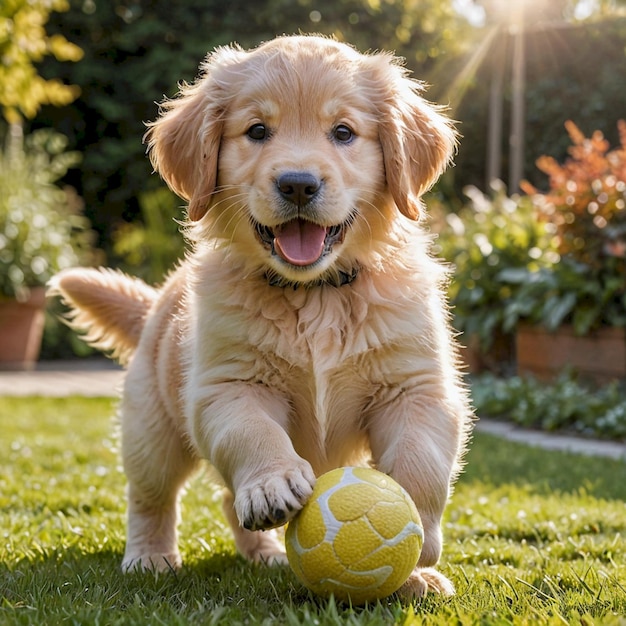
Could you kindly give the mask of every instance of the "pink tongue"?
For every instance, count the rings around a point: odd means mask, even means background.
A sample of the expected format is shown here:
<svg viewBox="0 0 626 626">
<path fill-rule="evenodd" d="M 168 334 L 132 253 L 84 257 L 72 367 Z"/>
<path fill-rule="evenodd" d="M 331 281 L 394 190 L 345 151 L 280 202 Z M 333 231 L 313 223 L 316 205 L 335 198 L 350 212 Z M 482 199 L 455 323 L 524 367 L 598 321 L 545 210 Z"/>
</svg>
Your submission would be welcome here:
<svg viewBox="0 0 626 626">
<path fill-rule="evenodd" d="M 285 261 L 297 266 L 304 266 L 312 264 L 320 258 L 324 250 L 324 245 L 327 232 L 325 228 L 307 221 L 295 219 L 275 229 L 275 250 Z"/>
</svg>

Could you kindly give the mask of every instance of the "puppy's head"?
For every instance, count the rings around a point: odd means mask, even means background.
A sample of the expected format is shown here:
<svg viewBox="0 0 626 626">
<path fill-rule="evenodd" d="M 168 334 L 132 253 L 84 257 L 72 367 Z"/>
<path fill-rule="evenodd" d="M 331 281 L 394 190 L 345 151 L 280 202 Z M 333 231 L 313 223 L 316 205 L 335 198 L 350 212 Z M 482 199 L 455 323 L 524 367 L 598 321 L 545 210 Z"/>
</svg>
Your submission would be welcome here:
<svg viewBox="0 0 626 626">
<path fill-rule="evenodd" d="M 272 274 L 285 281 L 305 283 L 351 272 L 368 262 L 368 253 L 391 229 L 391 223 L 401 215 L 416 221 L 420 214 L 420 196 L 435 182 L 451 158 L 456 136 L 448 120 L 420 96 L 421 84 L 409 79 L 397 60 L 387 54 L 362 55 L 347 45 L 317 36 L 280 37 L 248 52 L 235 47 L 221 48 L 207 58 L 197 83 L 183 86 L 179 97 L 164 104 L 162 116 L 150 126 L 147 136 L 152 162 L 171 188 L 189 202 L 188 218 L 204 232 L 238 248 L 248 268 Z"/>
</svg>

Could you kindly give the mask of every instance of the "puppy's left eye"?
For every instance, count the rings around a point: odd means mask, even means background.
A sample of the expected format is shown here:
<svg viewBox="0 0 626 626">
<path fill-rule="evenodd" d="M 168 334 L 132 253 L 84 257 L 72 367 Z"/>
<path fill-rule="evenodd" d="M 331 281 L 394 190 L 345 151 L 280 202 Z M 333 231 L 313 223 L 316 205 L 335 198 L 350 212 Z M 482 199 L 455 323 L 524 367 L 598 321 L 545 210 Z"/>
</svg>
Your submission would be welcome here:
<svg viewBox="0 0 626 626">
<path fill-rule="evenodd" d="M 268 138 L 269 134 L 267 127 L 264 124 L 258 123 L 251 126 L 247 131 L 247 136 L 251 139 L 255 141 L 263 141 Z"/>
<path fill-rule="evenodd" d="M 334 128 L 332 132 L 332 136 L 337 142 L 344 143 L 350 143 L 353 139 L 355 135 L 351 128 L 344 124 L 340 124 Z"/>
</svg>

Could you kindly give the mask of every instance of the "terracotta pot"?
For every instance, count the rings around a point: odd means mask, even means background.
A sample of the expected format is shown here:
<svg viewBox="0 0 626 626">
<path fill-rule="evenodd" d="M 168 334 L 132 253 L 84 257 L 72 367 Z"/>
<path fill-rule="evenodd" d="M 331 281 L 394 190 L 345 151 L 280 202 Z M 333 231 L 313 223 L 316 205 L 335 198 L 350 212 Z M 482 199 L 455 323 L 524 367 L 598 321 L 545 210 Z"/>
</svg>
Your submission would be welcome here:
<svg viewBox="0 0 626 626">
<path fill-rule="evenodd" d="M 30 296 L 26 302 L 20 302 L 10 299 L 0 298 L 0 370 L 29 370 L 34 368 L 40 353 L 45 317 L 45 287 L 35 287 L 30 290 Z"/>
<path fill-rule="evenodd" d="M 558 329 L 552 333 L 540 327 L 520 325 L 516 337 L 516 351 L 517 369 L 519 374 L 531 374 L 542 380 L 552 380 L 568 367 L 584 379 L 600 384 L 617 379 L 626 379 L 626 333 L 624 328 L 602 328 L 584 336 L 575 335 L 573 328 L 566 326 Z"/>
</svg>

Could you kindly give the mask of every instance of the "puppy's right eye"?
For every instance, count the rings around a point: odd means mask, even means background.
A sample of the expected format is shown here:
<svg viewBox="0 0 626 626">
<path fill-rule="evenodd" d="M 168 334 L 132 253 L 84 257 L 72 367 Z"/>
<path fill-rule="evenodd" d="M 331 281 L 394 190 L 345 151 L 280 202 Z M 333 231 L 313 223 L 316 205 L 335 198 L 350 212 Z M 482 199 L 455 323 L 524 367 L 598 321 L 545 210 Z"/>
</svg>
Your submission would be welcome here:
<svg viewBox="0 0 626 626">
<path fill-rule="evenodd" d="M 247 132 L 247 136 L 251 139 L 255 141 L 263 141 L 267 139 L 269 135 L 268 130 L 264 124 L 257 123 L 253 125 L 249 128 Z"/>
</svg>

